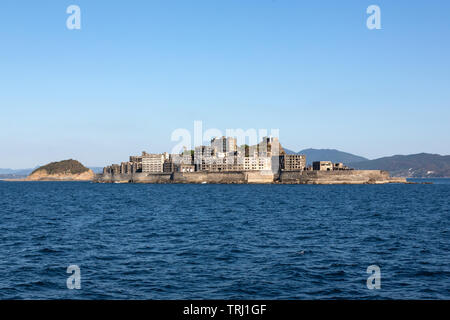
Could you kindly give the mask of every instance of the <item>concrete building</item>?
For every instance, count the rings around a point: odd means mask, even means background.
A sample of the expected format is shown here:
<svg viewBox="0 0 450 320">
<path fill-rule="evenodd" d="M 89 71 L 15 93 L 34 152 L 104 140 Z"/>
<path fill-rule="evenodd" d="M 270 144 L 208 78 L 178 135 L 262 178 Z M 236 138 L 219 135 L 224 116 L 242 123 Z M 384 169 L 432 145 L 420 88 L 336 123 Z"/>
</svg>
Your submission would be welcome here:
<svg viewBox="0 0 450 320">
<path fill-rule="evenodd" d="M 349 168 L 342 163 L 333 163 L 333 170 L 349 170 Z"/>
<path fill-rule="evenodd" d="M 173 154 L 169 156 L 170 161 L 171 161 L 176 164 L 193 164 L 193 156 L 192 156 L 190 151 L 185 153 L 178 155 L 180 154 Z"/>
<path fill-rule="evenodd" d="M 222 153 L 226 154 L 235 153 L 237 150 L 237 142 L 236 138 L 223 136 L 221 137 L 213 138 L 211 141 L 211 146 L 215 151 L 217 153 Z"/>
<path fill-rule="evenodd" d="M 271 170 L 272 166 L 272 161 L 271 157 L 263 157 L 259 156 L 261 157 L 248 157 L 238 158 L 238 161 L 242 163 L 243 165 L 243 170 L 246 171 L 265 170 L 263 171 Z"/>
<path fill-rule="evenodd" d="M 117 164 L 113 164 L 111 167 L 111 173 L 116 174 L 120 174 L 120 166 Z"/>
<path fill-rule="evenodd" d="M 208 159 L 204 159 L 204 160 L 200 167 L 197 167 L 199 171 L 220 172 L 229 171 L 257 171 L 261 170 L 266 171 L 271 170 L 271 158 L 267 157 L 252 157 L 230 156 L 225 157 L 211 157 Z"/>
<path fill-rule="evenodd" d="M 204 157 L 211 157 L 215 155 L 215 149 L 210 146 L 196 146 L 194 150 L 194 159 L 200 159 Z"/>
<path fill-rule="evenodd" d="M 284 154 L 284 151 L 277 137 L 263 137 L 262 141 L 257 145 L 258 148 L 257 153 L 258 151 L 258 156 L 263 157 L 267 157 L 278 156 Z"/>
<path fill-rule="evenodd" d="M 130 156 L 129 158 L 129 162 L 131 162 L 133 167 L 134 172 L 142 172 L 142 155 L 140 156 Z M 141 153 L 144 154 L 145 154 L 145 151 Z"/>
<path fill-rule="evenodd" d="M 301 171 L 305 170 L 306 166 L 306 156 L 304 155 L 292 155 L 284 154 L 280 156 L 280 169 L 283 171 Z"/>
<path fill-rule="evenodd" d="M 152 173 L 159 172 L 163 172 L 164 166 L 164 161 L 166 160 L 166 156 L 163 154 L 150 154 L 146 153 L 142 155 L 142 172 Z"/>
<path fill-rule="evenodd" d="M 197 170 L 200 171 L 209 171 L 213 172 L 228 171 L 232 171 L 235 162 L 234 160 L 234 156 L 226 157 L 228 156 L 223 156 L 219 157 L 215 156 L 210 156 L 208 157 L 203 157 L 201 160 L 201 164 L 200 162 L 197 166 Z"/>
<path fill-rule="evenodd" d="M 250 145 L 242 145 L 237 148 L 237 156 L 242 157 L 258 157 L 259 155 L 258 153 L 259 147 L 258 145 L 248 146 Z"/>
<path fill-rule="evenodd" d="M 182 154 L 170 154 L 167 159 L 165 159 L 163 166 L 163 172 L 173 172 L 178 171 L 178 168 L 183 168 L 184 172 L 191 172 L 190 167 L 189 168 L 189 170 L 185 168 L 188 168 L 187 166 L 191 166 L 195 168 L 193 160 L 193 158 L 190 151 L 187 151 Z"/>
<path fill-rule="evenodd" d="M 132 162 L 122 162 L 121 165 L 120 169 L 120 173 L 124 174 L 127 173 L 132 173 Z"/>
<path fill-rule="evenodd" d="M 165 160 L 163 164 L 163 172 L 168 173 L 174 172 L 175 170 L 175 164 L 170 160 Z"/>
<path fill-rule="evenodd" d="M 183 163 L 175 165 L 175 171 L 178 172 L 195 172 L 195 165 L 191 164 L 184 164 Z"/>
<path fill-rule="evenodd" d="M 196 146 L 194 150 L 194 163 L 197 169 L 197 171 L 201 171 L 205 170 L 209 167 L 208 166 L 212 164 L 215 158 L 215 149 L 210 146 Z"/>
<path fill-rule="evenodd" d="M 312 166 L 313 168 L 313 170 L 322 171 L 332 171 L 333 169 L 333 163 L 330 161 L 314 161 Z"/>
</svg>

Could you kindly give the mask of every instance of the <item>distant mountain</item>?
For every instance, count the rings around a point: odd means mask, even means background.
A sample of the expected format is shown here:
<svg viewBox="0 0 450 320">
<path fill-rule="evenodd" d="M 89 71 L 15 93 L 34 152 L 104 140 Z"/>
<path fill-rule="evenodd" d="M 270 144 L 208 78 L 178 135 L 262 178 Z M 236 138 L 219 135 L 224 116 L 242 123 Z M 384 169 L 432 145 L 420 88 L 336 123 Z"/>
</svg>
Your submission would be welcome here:
<svg viewBox="0 0 450 320">
<path fill-rule="evenodd" d="M 36 168 L 18 169 L 8 169 L 0 168 L 0 178 L 4 178 L 25 177 L 32 173 L 35 169 L 39 168 L 39 166 L 34 167 Z M 103 167 L 87 167 L 90 169 L 95 173 L 102 173 L 103 171 Z"/>
<path fill-rule="evenodd" d="M 35 168 L 33 170 L 32 168 L 26 169 L 4 169 L 0 168 L 0 174 L 3 175 L 13 175 L 26 176 L 30 174 Z"/>
<path fill-rule="evenodd" d="M 287 155 L 288 154 L 297 154 L 297 152 L 291 150 L 284 147 L 283 148 Z"/>
<path fill-rule="evenodd" d="M 5 179 L 23 179 L 27 177 L 27 175 L 8 174 L 0 174 L 0 180 Z"/>
<path fill-rule="evenodd" d="M 349 153 L 340 151 L 335 149 L 314 149 L 311 148 L 298 151 L 297 154 L 302 154 L 306 155 L 306 160 L 308 165 L 315 161 L 326 161 L 326 160 L 334 162 L 341 162 L 347 165 L 350 163 L 353 163 L 362 161 L 366 161 L 369 159 Z"/>
<path fill-rule="evenodd" d="M 442 156 L 437 154 L 419 153 L 421 154 L 403 155 L 398 155 L 360 162 L 350 163 L 349 166 L 358 169 L 375 169 L 386 170 L 390 172 L 392 176 L 413 177 L 450 177 L 450 155 Z"/>
</svg>

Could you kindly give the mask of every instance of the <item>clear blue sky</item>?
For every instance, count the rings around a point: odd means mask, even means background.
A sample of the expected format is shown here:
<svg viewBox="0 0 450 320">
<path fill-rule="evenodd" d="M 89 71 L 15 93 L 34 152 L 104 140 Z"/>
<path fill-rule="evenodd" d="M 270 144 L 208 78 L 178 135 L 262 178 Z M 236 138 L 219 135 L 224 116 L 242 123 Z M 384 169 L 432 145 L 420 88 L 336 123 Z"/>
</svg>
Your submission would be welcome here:
<svg viewBox="0 0 450 320">
<path fill-rule="evenodd" d="M 223 131 L 228 128 L 278 128 L 283 146 L 296 151 L 305 148 L 334 148 L 372 158 L 389 155 L 425 152 L 450 154 L 450 1 L 379 1 L 221 0 L 101 1 L 97 0 L 43 1 L 1 0 L 0 7 L 0 167 L 23 168 L 69 158 L 77 159 L 89 166 L 101 166 L 126 160 L 130 154 L 137 154 L 144 150 L 151 152 L 169 151 L 175 143 L 170 140 L 171 133 L 178 128 L 193 130 L 193 120 L 202 120 L 204 128 L 217 128 Z M 373 3 L 381 7 L 381 30 L 368 30 L 366 8 Z M 66 9 L 71 3 L 81 7 L 81 30 L 68 30 Z"/>
</svg>

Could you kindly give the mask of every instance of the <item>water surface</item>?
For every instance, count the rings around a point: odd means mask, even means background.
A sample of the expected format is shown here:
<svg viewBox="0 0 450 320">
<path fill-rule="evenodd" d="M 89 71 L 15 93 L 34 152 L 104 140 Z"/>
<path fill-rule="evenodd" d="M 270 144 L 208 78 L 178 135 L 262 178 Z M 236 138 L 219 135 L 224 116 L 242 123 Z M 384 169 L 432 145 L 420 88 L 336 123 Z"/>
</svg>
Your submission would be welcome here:
<svg viewBox="0 0 450 320">
<path fill-rule="evenodd" d="M 0 299 L 344 299 L 450 299 L 450 240 L 449 233 L 450 211 L 450 179 L 440 179 L 439 183 L 406 185 L 399 184 L 383 185 L 180 185 L 96 184 L 81 182 L 0 182 Z M 66 288 L 67 267 L 73 263 L 81 267 L 81 290 L 70 290 Z M 381 290 L 368 290 L 366 284 L 368 265 L 378 265 L 381 269 Z"/>
</svg>

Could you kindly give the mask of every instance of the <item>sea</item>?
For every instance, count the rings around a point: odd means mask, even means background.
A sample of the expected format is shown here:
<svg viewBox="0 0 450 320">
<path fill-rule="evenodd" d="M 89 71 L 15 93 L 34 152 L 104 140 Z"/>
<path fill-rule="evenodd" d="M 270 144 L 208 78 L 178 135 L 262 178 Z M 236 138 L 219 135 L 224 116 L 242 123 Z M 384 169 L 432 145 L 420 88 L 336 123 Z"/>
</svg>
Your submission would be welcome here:
<svg viewBox="0 0 450 320">
<path fill-rule="evenodd" d="M 87 182 L 16 182 L 0 181 L 0 299 L 311 299 L 450 299 L 450 179 L 414 179 L 418 184 L 354 185 L 247 185 L 179 184 L 99 184 Z"/>
</svg>

